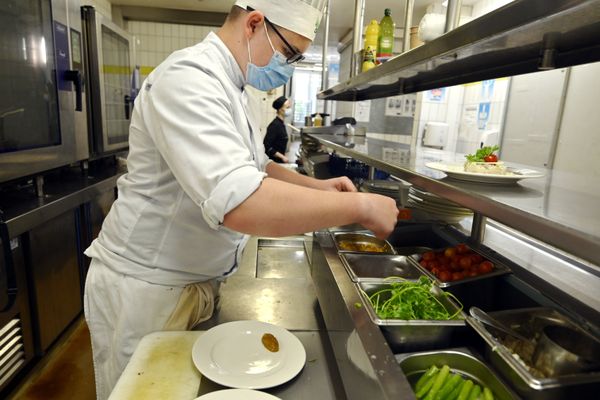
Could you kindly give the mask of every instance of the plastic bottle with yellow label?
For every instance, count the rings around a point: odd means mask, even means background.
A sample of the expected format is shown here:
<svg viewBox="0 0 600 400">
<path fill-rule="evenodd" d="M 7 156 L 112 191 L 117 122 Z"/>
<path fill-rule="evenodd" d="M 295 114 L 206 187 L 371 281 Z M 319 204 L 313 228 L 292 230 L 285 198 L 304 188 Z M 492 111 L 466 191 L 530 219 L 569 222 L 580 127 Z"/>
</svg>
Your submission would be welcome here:
<svg viewBox="0 0 600 400">
<path fill-rule="evenodd" d="M 376 19 L 371 21 L 366 30 L 365 36 L 364 49 L 363 61 L 362 66 L 362 71 L 364 72 L 376 66 L 375 62 L 377 54 L 379 31 L 379 25 Z"/>
</svg>

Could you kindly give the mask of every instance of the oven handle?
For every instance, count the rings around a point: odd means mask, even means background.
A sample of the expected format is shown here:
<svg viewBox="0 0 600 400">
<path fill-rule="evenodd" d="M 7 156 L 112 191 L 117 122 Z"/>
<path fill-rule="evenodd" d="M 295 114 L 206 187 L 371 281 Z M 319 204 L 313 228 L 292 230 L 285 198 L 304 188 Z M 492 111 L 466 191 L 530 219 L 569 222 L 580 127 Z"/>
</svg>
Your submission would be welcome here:
<svg viewBox="0 0 600 400">
<path fill-rule="evenodd" d="M 65 73 L 65 79 L 73 82 L 75 86 L 76 96 L 76 102 L 75 111 L 82 111 L 82 73 L 78 70 L 66 70 Z"/>
<path fill-rule="evenodd" d="M 128 120 L 130 119 L 130 105 L 132 100 L 130 95 L 124 95 L 124 105 L 125 115 L 125 119 Z"/>
<path fill-rule="evenodd" d="M 6 306 L 0 310 L 0 312 L 6 312 L 12 308 L 16 300 L 18 291 L 14 266 L 14 262 L 10 242 L 10 237 L 8 232 L 8 228 L 5 222 L 1 220 L 2 214 L 0 210 L 0 239 L 2 243 L 6 269 L 7 294 L 8 300 Z"/>
</svg>

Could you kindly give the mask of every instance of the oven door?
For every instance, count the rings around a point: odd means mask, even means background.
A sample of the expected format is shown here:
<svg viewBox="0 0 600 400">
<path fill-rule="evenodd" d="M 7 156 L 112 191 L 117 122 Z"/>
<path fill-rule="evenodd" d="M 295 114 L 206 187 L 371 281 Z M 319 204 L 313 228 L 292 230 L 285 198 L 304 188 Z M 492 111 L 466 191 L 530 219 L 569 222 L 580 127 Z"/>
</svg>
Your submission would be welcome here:
<svg viewBox="0 0 600 400">
<path fill-rule="evenodd" d="M 81 78 L 81 52 L 75 53 L 71 51 L 80 49 L 76 38 L 80 38 L 81 24 L 77 0 L 1 0 L 0 5 L 0 46 L 3 50 L 0 55 L 0 142 L 0 183 L 41 172 L 88 158 L 88 144 L 86 130 L 85 96 Z"/>
<path fill-rule="evenodd" d="M 109 153 L 126 149 L 128 145 L 128 140 L 130 117 L 133 106 L 131 98 L 132 78 L 133 65 L 131 60 L 133 41 L 130 35 L 97 12 L 90 6 L 83 6 L 82 10 L 86 47 L 87 73 L 89 93 L 89 108 L 91 112 L 89 123 L 90 142 L 92 149 L 92 156 L 96 157 Z"/>
</svg>

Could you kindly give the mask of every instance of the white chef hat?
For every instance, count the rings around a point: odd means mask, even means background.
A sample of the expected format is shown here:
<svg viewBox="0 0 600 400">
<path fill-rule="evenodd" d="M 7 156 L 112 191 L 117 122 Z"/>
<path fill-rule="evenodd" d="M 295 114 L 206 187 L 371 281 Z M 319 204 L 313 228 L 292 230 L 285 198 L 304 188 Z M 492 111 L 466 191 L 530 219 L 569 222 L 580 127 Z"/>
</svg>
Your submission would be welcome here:
<svg viewBox="0 0 600 400">
<path fill-rule="evenodd" d="M 235 5 L 245 9 L 249 7 L 262 12 L 272 23 L 294 32 L 313 41 L 321 20 L 322 12 L 327 0 L 236 0 Z"/>
</svg>

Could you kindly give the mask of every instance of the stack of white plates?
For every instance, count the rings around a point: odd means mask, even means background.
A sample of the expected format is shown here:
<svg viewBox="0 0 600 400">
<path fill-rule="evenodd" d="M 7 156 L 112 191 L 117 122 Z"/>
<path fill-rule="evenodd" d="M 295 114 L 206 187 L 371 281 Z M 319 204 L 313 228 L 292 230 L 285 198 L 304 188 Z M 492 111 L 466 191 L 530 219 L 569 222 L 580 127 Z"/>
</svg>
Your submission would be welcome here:
<svg viewBox="0 0 600 400">
<path fill-rule="evenodd" d="M 403 205 L 407 202 L 408 189 L 411 184 L 397 181 L 381 180 L 368 180 L 363 182 L 361 190 L 365 192 L 378 194 L 390 197 L 395 199 L 399 205 Z"/>
<path fill-rule="evenodd" d="M 428 214 L 432 219 L 445 221 L 451 223 L 456 223 L 463 219 L 472 215 L 472 211 L 448 200 L 442 198 L 434 194 L 420 190 L 414 187 L 410 187 L 408 195 L 408 206 L 417 209 L 421 210 Z"/>
</svg>

